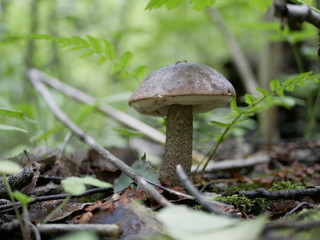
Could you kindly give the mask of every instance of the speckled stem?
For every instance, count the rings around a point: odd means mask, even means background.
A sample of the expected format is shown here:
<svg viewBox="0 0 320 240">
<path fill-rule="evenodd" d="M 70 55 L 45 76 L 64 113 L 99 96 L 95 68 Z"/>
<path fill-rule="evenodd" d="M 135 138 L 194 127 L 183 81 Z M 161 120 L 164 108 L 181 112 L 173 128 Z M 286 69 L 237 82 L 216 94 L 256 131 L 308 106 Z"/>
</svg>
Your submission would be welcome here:
<svg viewBox="0 0 320 240">
<path fill-rule="evenodd" d="M 191 169 L 192 159 L 192 145 L 193 117 L 193 113 L 192 106 L 178 105 L 173 105 L 169 107 L 167 118 L 167 129 L 164 158 L 162 166 L 160 170 L 160 178 L 163 182 L 167 182 L 168 176 L 173 184 L 179 184 L 179 181 L 176 175 L 176 165 L 180 164 L 188 175 Z"/>
</svg>

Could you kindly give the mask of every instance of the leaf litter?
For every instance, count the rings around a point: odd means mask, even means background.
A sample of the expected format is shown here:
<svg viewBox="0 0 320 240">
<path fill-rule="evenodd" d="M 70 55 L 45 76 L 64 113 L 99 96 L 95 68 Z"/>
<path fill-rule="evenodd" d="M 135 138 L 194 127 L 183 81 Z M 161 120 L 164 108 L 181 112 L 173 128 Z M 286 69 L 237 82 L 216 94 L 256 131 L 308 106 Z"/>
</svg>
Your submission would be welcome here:
<svg viewBox="0 0 320 240">
<path fill-rule="evenodd" d="M 94 176 L 114 185 L 114 193 L 107 190 L 90 195 L 73 198 L 50 220 L 50 224 L 59 223 L 74 224 L 115 223 L 119 225 L 122 233 L 118 239 L 142 239 L 143 235 L 150 238 L 168 239 L 164 236 L 169 236 L 173 239 L 224 239 L 232 237 L 232 239 L 269 239 L 270 230 L 274 234 L 282 235 L 280 223 L 284 221 L 295 221 L 294 215 L 313 210 L 312 215 L 316 214 L 319 202 L 319 195 L 306 195 L 284 199 L 272 200 L 267 197 L 256 200 L 239 196 L 240 191 L 256 191 L 259 187 L 271 192 L 278 191 L 293 191 L 299 189 L 306 189 L 318 186 L 320 181 L 320 145 L 318 140 L 300 143 L 291 143 L 272 146 L 266 150 L 271 159 L 268 163 L 264 163 L 254 166 L 232 169 L 215 171 L 213 175 L 208 172 L 204 184 L 197 185 L 204 196 L 211 196 L 208 200 L 216 200 L 231 204 L 221 208 L 230 217 L 213 215 L 200 211 L 201 207 L 196 201 L 173 194 L 156 187 L 169 201 L 180 204 L 171 208 L 162 208 L 158 203 L 148 197 L 144 191 L 136 186 L 131 179 L 122 174 L 113 166 L 102 164 L 103 160 L 96 153 L 90 152 L 86 155 L 77 153 L 61 158 L 56 150 L 44 149 L 40 155 L 35 152 L 20 156 L 17 160 L 24 162 L 25 166 L 37 166 L 38 172 L 19 189 L 28 186 L 24 192 L 30 196 L 44 197 L 43 201 L 32 202 L 29 206 L 29 215 L 32 222 L 39 223 L 61 202 L 61 198 L 50 199 L 51 196 L 58 196 L 65 193 L 61 185 L 61 180 L 73 176 L 81 177 Z M 137 161 L 137 155 L 125 149 L 113 149 L 118 154 L 122 154 L 124 160 L 149 181 L 159 184 L 157 173 L 148 161 Z M 4 231 L 1 226 L 15 218 L 14 213 L 8 206 L 0 205 L 0 232 Z M 184 189 L 178 186 L 170 186 L 170 180 L 166 186 L 174 191 L 186 193 Z M 278 231 L 274 230 L 274 226 L 269 227 L 270 222 L 278 225 Z M 290 235 L 299 228 L 290 226 Z M 299 216 L 300 221 L 307 214 Z M 20 236 L 17 232 L 12 236 Z M 243 218 L 252 220 L 241 220 Z"/>
</svg>

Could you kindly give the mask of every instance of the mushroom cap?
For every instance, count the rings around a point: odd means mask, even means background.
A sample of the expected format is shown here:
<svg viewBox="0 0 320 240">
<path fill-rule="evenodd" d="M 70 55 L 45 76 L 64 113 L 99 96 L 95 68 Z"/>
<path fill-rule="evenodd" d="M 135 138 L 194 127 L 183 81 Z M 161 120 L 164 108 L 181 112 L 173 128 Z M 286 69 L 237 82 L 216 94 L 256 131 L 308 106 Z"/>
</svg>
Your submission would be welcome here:
<svg viewBox="0 0 320 240">
<path fill-rule="evenodd" d="M 174 104 L 187 105 L 193 105 L 193 112 L 206 112 L 216 108 L 229 102 L 236 93 L 231 83 L 221 74 L 212 68 L 198 63 L 192 63 L 182 62 L 162 68 L 153 72 L 145 79 L 131 96 L 129 100 L 129 105 L 139 112 L 143 114 L 158 116 L 166 116 L 169 106 Z"/>
</svg>

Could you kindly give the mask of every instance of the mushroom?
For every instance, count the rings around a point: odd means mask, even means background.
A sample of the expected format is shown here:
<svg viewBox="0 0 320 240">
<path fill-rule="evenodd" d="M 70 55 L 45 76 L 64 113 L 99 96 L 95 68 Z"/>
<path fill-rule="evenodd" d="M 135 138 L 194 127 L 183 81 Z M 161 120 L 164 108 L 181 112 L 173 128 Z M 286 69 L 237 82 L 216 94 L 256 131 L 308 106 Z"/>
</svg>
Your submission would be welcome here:
<svg viewBox="0 0 320 240">
<path fill-rule="evenodd" d="M 177 63 L 157 70 L 150 74 L 140 85 L 132 95 L 129 100 L 129 105 L 139 112 L 143 114 L 158 116 L 167 116 L 166 124 L 167 129 L 164 158 L 160 171 L 160 179 L 166 182 L 169 176 L 172 183 L 177 184 L 178 180 L 175 173 L 176 167 L 179 163 L 188 174 L 190 174 L 192 162 L 192 142 L 193 120 L 193 113 L 207 112 L 229 102 L 236 94 L 232 85 L 225 77 L 215 70 L 207 66 L 198 63 L 178 62 Z"/>
</svg>

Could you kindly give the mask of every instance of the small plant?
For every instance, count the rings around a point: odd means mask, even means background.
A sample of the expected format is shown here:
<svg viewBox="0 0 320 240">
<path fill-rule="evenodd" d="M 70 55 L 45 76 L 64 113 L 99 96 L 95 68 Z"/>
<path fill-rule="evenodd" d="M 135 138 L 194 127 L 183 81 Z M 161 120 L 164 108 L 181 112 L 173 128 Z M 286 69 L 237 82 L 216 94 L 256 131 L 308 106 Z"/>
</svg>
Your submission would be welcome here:
<svg viewBox="0 0 320 240">
<path fill-rule="evenodd" d="M 47 223 L 54 215 L 68 203 L 72 196 L 76 196 L 80 195 L 84 193 L 86 189 L 86 185 L 90 185 L 98 187 L 111 187 L 112 185 L 108 183 L 99 180 L 91 177 L 86 177 L 82 178 L 76 177 L 70 177 L 61 181 L 61 183 L 64 189 L 68 194 L 68 195 L 51 213 L 44 219 L 43 223 Z"/>
<path fill-rule="evenodd" d="M 7 108 L 0 107 L 0 130 L 5 131 L 18 131 L 26 133 L 29 132 L 24 129 L 14 126 L 5 124 L 2 124 L 3 120 L 7 118 L 13 119 L 17 119 L 30 122 L 33 120 L 31 120 L 21 111 L 16 110 Z"/>
<path fill-rule="evenodd" d="M 130 67 L 133 57 L 133 53 L 129 51 L 117 56 L 114 45 L 109 41 L 105 39 L 99 39 L 95 37 L 88 35 L 84 38 L 76 36 L 68 37 L 57 37 L 49 35 L 33 34 L 31 35 L 8 36 L 2 37 L 2 41 L 18 40 L 29 39 L 39 39 L 46 40 L 54 42 L 58 44 L 69 51 L 79 51 L 83 53 L 80 57 L 89 57 L 93 55 L 97 56 L 97 62 L 100 64 L 107 62 L 110 62 L 112 66 L 112 74 L 116 74 L 120 77 L 132 77 L 136 79 L 140 78 L 145 72 L 147 68 L 145 65 L 141 65 L 133 69 Z"/>
<path fill-rule="evenodd" d="M 305 187 L 300 183 L 292 183 L 291 181 L 288 181 L 284 182 L 275 182 L 271 188 L 268 190 L 271 191 L 285 190 L 294 189 L 304 189 Z"/>
<path fill-rule="evenodd" d="M 249 213 L 258 213 L 262 211 L 265 207 L 266 203 L 265 199 L 259 198 L 254 199 L 250 199 L 244 196 L 232 195 L 233 196 L 221 197 L 215 197 L 214 200 L 219 201 L 230 204 L 234 205 L 237 208 L 244 212 Z"/>
<path fill-rule="evenodd" d="M 238 128 L 240 123 L 244 122 L 244 121 L 260 112 L 273 106 L 282 106 L 288 108 L 295 104 L 293 100 L 285 96 L 285 91 L 290 92 L 294 91 L 296 87 L 301 87 L 305 86 L 307 82 L 312 82 L 319 83 L 320 74 L 314 74 L 311 72 L 306 72 L 282 82 L 278 80 L 274 80 L 269 83 L 270 90 L 266 90 L 258 88 L 255 90 L 261 94 L 257 97 L 249 94 L 244 95 L 244 100 L 248 107 L 238 108 L 235 97 L 231 102 L 231 111 L 228 117 L 232 119 L 231 121 L 212 121 L 213 125 L 224 128 L 223 132 L 219 135 L 216 143 L 214 147 L 207 154 L 203 162 L 203 167 L 201 173 L 201 178 L 203 178 L 205 170 L 209 162 L 215 155 L 220 144 L 231 134 L 233 130 Z"/>
</svg>

